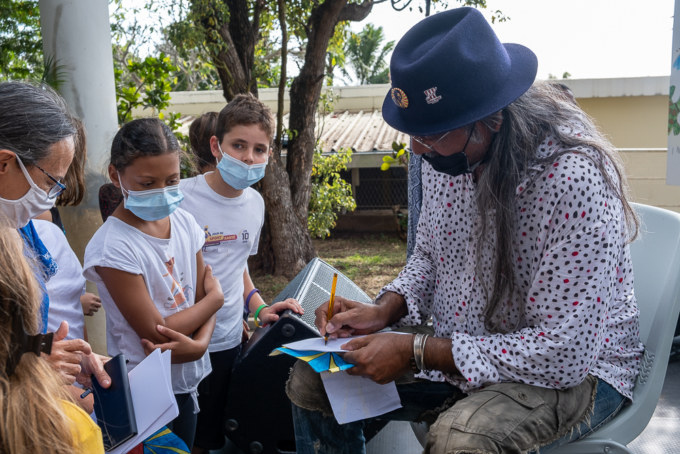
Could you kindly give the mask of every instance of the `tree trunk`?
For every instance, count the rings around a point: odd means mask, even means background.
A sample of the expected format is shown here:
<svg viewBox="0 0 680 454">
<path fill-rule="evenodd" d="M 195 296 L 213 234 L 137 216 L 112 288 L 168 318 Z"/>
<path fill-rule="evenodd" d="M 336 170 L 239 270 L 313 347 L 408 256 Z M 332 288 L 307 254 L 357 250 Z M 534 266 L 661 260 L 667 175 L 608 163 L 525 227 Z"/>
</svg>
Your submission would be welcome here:
<svg viewBox="0 0 680 454">
<path fill-rule="evenodd" d="M 224 97 L 227 102 L 234 98 L 237 94 L 250 92 L 257 96 L 257 85 L 253 73 L 254 51 L 258 37 L 260 12 L 264 2 L 261 0 L 254 3 L 253 10 L 253 20 L 250 22 L 248 4 L 247 0 L 222 0 L 229 9 L 230 19 L 228 23 L 218 24 L 210 8 L 201 9 L 200 22 L 206 33 L 206 39 L 211 55 L 211 59 L 216 68 L 222 84 Z"/>
<path fill-rule="evenodd" d="M 277 0 L 278 4 L 278 8 L 279 22 L 281 30 L 281 72 L 279 80 L 277 109 L 276 118 L 276 132 L 274 146 L 278 153 L 282 150 L 283 136 L 283 123 L 284 101 L 287 78 L 288 38 L 285 0 Z"/>
<path fill-rule="evenodd" d="M 290 106 L 289 129 L 294 132 L 289 139 L 285 173 L 280 159 L 273 159 L 262 185 L 267 210 L 271 221 L 269 230 L 274 254 L 274 274 L 281 274 L 292 278 L 315 254 L 307 226 L 308 208 L 311 189 L 311 174 L 314 154 L 316 114 L 324 79 L 325 63 L 328 45 L 339 20 L 361 20 L 367 16 L 372 7 L 373 1 L 349 5 L 346 0 L 327 0 L 313 8 L 307 26 L 307 43 L 304 62 L 299 74 L 293 81 L 290 91 Z"/>
<path fill-rule="evenodd" d="M 307 227 L 306 217 L 302 223 L 297 215 L 290 192 L 289 177 L 280 158 L 274 154 L 270 160 L 267 171 L 261 185 L 261 193 L 264 198 L 268 220 L 265 227 L 267 231 L 262 234 L 261 248 L 258 255 L 263 254 L 261 262 L 266 272 L 271 272 L 276 275 L 284 275 L 289 278 L 293 277 L 314 257 L 315 253 Z M 267 237 L 271 240 L 270 245 L 265 244 Z M 268 255 L 270 250 L 272 254 Z"/>
<path fill-rule="evenodd" d="M 271 247 L 274 253 L 274 274 L 281 274 L 292 278 L 315 254 L 307 226 L 308 205 L 310 196 L 312 163 L 315 144 L 315 116 L 323 81 L 326 50 L 341 10 L 346 5 L 346 0 L 328 0 L 313 9 L 308 24 L 308 42 L 305 57 L 305 62 L 299 74 L 293 81 L 290 93 L 290 115 L 289 128 L 294 131 L 289 140 L 287 155 L 286 171 L 284 171 L 281 160 L 274 156 L 262 185 L 266 206 L 270 219 L 269 232 L 272 242 Z"/>
<path fill-rule="evenodd" d="M 311 175 L 315 143 L 315 134 L 316 114 L 324 79 L 325 64 L 328 45 L 338 22 L 346 20 L 359 21 L 364 19 L 372 9 L 373 1 L 366 1 L 360 4 L 347 4 L 347 0 L 328 0 L 313 8 L 308 24 L 308 39 L 304 62 L 299 74 L 293 81 L 290 91 L 290 105 L 289 128 L 297 133 L 289 142 L 287 162 L 287 169 L 291 182 L 291 193 L 298 218 L 307 222 L 308 209 L 311 187 Z"/>
<path fill-rule="evenodd" d="M 341 12 L 347 0 L 328 0 L 313 8 L 308 24 L 308 39 L 304 62 L 299 74 L 293 81 L 290 91 L 290 105 L 289 128 L 295 132 L 289 142 L 287 160 L 287 171 L 289 176 L 292 200 L 298 219 L 306 225 L 311 187 L 311 175 L 315 143 L 315 129 L 317 108 L 323 83 L 327 48 Z"/>
</svg>

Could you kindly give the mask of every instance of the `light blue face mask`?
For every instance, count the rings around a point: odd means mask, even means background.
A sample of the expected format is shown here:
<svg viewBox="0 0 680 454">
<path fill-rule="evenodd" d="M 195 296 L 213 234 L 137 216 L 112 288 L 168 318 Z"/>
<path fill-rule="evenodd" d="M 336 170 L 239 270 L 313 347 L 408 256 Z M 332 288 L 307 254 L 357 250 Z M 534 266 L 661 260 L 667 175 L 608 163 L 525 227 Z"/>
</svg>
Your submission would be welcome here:
<svg viewBox="0 0 680 454">
<path fill-rule="evenodd" d="M 249 165 L 223 152 L 219 143 L 218 147 L 223 157 L 216 166 L 223 180 L 234 189 L 238 190 L 242 190 L 258 182 L 264 177 L 267 161 L 263 163 Z"/>
<path fill-rule="evenodd" d="M 180 204 L 184 197 L 178 185 L 169 186 L 164 188 L 153 189 L 144 191 L 134 191 L 125 189 L 120 181 L 119 175 L 119 182 L 124 195 L 127 194 L 124 198 L 124 207 L 129 210 L 138 217 L 146 221 L 154 221 L 162 219 L 169 216 Z"/>
</svg>

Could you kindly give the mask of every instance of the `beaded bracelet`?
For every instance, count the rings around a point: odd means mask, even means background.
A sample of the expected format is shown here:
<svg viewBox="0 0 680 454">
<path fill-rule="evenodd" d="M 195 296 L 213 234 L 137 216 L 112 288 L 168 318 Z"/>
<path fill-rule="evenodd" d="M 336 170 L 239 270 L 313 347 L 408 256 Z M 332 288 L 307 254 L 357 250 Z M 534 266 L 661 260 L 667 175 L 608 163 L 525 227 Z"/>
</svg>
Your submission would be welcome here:
<svg viewBox="0 0 680 454">
<path fill-rule="evenodd" d="M 269 306 L 265 303 L 262 303 L 255 312 L 254 315 L 254 322 L 256 327 L 263 327 L 267 325 L 260 325 L 258 318 L 260 312 L 264 307 L 268 307 Z"/>
</svg>

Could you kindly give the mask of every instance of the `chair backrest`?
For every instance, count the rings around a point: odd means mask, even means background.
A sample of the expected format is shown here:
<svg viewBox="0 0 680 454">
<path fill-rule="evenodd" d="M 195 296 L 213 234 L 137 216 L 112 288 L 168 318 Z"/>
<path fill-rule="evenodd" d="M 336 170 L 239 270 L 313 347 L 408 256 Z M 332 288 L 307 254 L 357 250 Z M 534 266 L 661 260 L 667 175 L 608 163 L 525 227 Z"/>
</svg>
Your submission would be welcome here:
<svg viewBox="0 0 680 454">
<path fill-rule="evenodd" d="M 632 404 L 621 411 L 616 417 L 586 438 L 558 449 L 554 454 L 581 452 L 629 452 L 624 447 L 639 435 L 647 425 L 658 402 L 665 376 L 672 342 L 680 310 L 680 214 L 647 205 L 633 204 L 641 220 L 640 236 L 630 245 L 634 271 L 635 293 L 640 313 L 640 335 L 645 347 L 640 373 L 635 386 Z M 618 446 L 619 450 L 601 451 L 592 450 L 595 446 L 607 444 L 610 440 L 614 442 L 610 448 Z"/>
</svg>

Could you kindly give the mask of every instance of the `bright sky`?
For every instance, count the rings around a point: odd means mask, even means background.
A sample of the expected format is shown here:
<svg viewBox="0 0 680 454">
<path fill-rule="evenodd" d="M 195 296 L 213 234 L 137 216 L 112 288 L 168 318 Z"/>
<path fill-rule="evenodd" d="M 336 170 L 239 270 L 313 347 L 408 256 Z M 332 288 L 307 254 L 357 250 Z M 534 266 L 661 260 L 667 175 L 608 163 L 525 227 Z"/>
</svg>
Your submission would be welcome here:
<svg viewBox="0 0 680 454">
<path fill-rule="evenodd" d="M 657 76 L 670 74 L 672 56 L 672 36 L 674 5 L 673 0 L 487 0 L 487 9 L 482 11 L 488 19 L 492 11 L 501 10 L 510 20 L 503 23 L 497 23 L 492 26 L 502 42 L 512 42 L 526 45 L 538 55 L 538 78 L 545 79 L 551 74 L 561 79 L 563 72 L 569 72 L 572 79 L 622 77 Z M 355 32 L 367 23 L 382 26 L 387 39 L 396 41 L 414 24 L 423 18 L 425 14 L 418 11 L 417 5 L 424 5 L 424 0 L 412 0 L 413 11 L 394 12 L 389 1 L 373 6 L 373 11 L 365 21 L 352 25 Z M 459 4 L 454 0 L 449 0 L 450 8 Z"/>
</svg>

